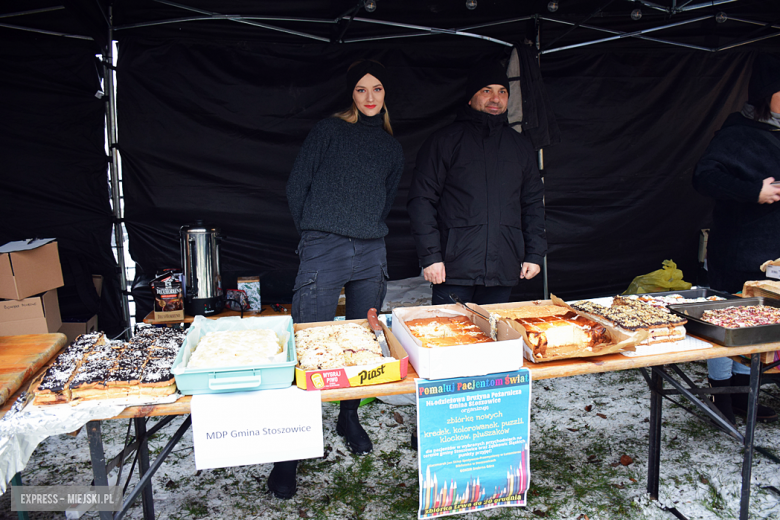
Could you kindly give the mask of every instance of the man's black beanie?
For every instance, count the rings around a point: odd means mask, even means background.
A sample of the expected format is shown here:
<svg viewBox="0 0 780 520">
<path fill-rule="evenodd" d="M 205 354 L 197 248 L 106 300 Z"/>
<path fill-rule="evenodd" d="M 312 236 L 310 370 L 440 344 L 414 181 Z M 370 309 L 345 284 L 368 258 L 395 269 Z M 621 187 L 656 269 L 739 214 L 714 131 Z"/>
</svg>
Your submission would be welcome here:
<svg viewBox="0 0 780 520">
<path fill-rule="evenodd" d="M 755 60 L 753 64 L 752 74 L 750 79 L 748 93 L 748 102 L 752 105 L 756 106 L 775 93 L 780 91 L 780 59 L 772 55 L 766 54 L 760 54 Z"/>
<path fill-rule="evenodd" d="M 465 91 L 468 99 L 470 99 L 479 91 L 486 86 L 495 84 L 504 86 L 509 94 L 509 81 L 505 69 L 498 63 L 481 63 L 470 70 L 468 77 Z"/>
</svg>

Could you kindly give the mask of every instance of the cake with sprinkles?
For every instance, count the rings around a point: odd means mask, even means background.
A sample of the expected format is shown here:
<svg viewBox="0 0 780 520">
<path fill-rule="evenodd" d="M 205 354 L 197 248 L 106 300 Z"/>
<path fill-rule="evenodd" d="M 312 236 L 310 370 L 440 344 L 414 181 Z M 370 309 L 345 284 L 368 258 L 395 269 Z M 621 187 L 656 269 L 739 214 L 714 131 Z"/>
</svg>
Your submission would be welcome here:
<svg viewBox="0 0 780 520">
<path fill-rule="evenodd" d="M 688 321 L 684 318 L 670 313 L 668 309 L 655 307 L 636 299 L 615 296 L 610 307 L 586 300 L 575 302 L 571 306 L 574 310 L 588 318 L 630 333 L 640 330 L 646 330 L 649 336 L 639 344 L 653 344 L 679 341 L 684 339 L 687 333 L 684 326 Z"/>
<path fill-rule="evenodd" d="M 768 325 L 780 324 L 780 308 L 762 305 L 754 306 L 738 306 L 707 310 L 702 315 L 702 320 L 724 328 L 741 328 Z"/>
<path fill-rule="evenodd" d="M 130 342 L 109 342 L 102 332 L 83 334 L 61 352 L 52 365 L 46 371 L 34 391 L 34 405 L 58 404 L 88 400 L 146 396 L 162 396 L 174 393 L 176 389 L 174 377 L 170 371 L 185 335 L 183 331 L 167 328 L 148 327 L 139 330 Z"/>
</svg>

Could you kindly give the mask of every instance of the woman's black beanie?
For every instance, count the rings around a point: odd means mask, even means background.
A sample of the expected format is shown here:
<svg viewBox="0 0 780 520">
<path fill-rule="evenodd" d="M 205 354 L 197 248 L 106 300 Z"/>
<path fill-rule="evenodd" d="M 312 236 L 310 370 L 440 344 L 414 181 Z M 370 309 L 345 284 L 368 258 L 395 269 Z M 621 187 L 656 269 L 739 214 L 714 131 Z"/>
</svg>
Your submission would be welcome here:
<svg viewBox="0 0 780 520">
<path fill-rule="evenodd" d="M 379 80 L 387 93 L 389 76 L 385 67 L 376 61 L 368 60 L 360 60 L 352 65 L 347 72 L 346 81 L 346 91 L 350 104 L 353 100 L 353 92 L 356 85 L 366 74 L 370 74 Z"/>
</svg>

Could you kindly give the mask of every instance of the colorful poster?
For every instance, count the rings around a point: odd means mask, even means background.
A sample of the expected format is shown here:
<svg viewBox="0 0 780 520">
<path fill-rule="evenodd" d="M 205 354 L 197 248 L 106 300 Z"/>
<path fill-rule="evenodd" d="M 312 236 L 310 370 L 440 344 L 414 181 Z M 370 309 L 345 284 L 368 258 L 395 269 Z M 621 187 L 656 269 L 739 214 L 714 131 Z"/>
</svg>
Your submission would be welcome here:
<svg viewBox="0 0 780 520">
<path fill-rule="evenodd" d="M 420 494 L 419 519 L 428 518 L 508 506 L 525 506 L 530 477 L 529 458 L 530 385 L 530 371 L 524 368 L 517 371 L 472 377 L 436 380 L 416 379 Z"/>
</svg>

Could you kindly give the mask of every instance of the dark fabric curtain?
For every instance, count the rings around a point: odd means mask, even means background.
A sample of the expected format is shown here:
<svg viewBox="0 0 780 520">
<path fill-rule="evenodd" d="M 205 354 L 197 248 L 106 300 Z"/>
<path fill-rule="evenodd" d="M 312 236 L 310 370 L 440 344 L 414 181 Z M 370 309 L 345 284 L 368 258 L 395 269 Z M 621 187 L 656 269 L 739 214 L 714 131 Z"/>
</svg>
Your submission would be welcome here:
<svg viewBox="0 0 780 520">
<path fill-rule="evenodd" d="M 111 335 L 121 332 L 120 289 L 117 277 L 117 266 L 111 249 L 112 221 L 104 144 L 104 102 L 95 95 L 101 89 L 100 73 L 93 43 L 62 39 L 27 40 L 22 45 L 0 45 L 0 112 L 2 119 L 0 132 L 0 243 L 34 237 L 57 237 L 66 286 L 59 291 L 63 318 L 89 318 L 96 309 L 82 301 L 77 284 L 84 283 L 93 291 L 90 274 L 104 275 L 103 297 L 99 312 L 99 327 Z"/>
<path fill-rule="evenodd" d="M 297 265 L 297 238 L 284 194 L 287 175 L 306 134 L 316 122 L 347 105 L 342 73 L 354 59 L 372 57 L 384 62 L 392 74 L 388 100 L 395 133 L 406 153 L 406 170 L 389 220 L 388 255 L 392 279 L 419 274 L 405 204 L 416 153 L 428 134 L 452 121 L 456 109 L 467 97 L 463 90 L 467 70 L 477 61 L 505 59 L 509 49 L 478 41 L 393 43 L 371 46 L 274 44 L 246 41 L 179 41 L 124 38 L 118 68 L 120 149 L 123 157 L 127 223 L 131 252 L 143 277 L 180 264 L 178 228 L 197 219 L 223 229 L 222 258 L 226 289 L 234 286 L 236 276 L 260 275 L 265 303 L 288 302 Z M 663 259 L 675 259 L 689 281 L 698 283 L 698 233 L 708 225 L 711 202 L 692 191 L 690 179 L 695 163 L 726 116 L 742 107 L 754 51 L 740 50 L 712 54 L 676 49 L 574 50 L 542 56 L 542 75 L 563 139 L 543 150 L 549 248 L 549 290 L 566 299 L 622 292 L 634 276 L 660 268 Z M 110 245 L 112 220 L 103 133 L 103 102 L 94 96 L 100 85 L 94 45 L 64 40 L 40 41 L 0 48 L 0 101 L 4 125 L 0 125 L 0 243 L 34 236 L 58 238 L 64 265 L 83 265 L 106 278 L 99 325 L 110 333 L 119 326 L 120 292 Z M 512 298 L 523 301 L 542 297 L 541 276 L 517 286 Z M 149 311 L 140 305 L 139 318 Z"/>
<path fill-rule="evenodd" d="M 297 236 L 288 210 L 284 190 L 289 170 L 308 131 L 317 121 L 346 106 L 342 73 L 354 59 L 372 57 L 384 62 L 394 77 L 387 94 L 394 130 L 406 153 L 406 170 L 389 220 L 388 257 L 392 279 L 419 274 L 405 208 L 407 192 L 417 151 L 428 134 L 450 122 L 466 95 L 462 90 L 466 71 L 477 61 L 505 58 L 509 50 L 479 42 L 436 44 L 420 42 L 368 47 L 325 45 L 271 45 L 262 43 L 131 40 L 121 46 L 119 68 L 119 114 L 131 252 L 145 273 L 180 265 L 178 228 L 197 219 L 221 228 L 226 236 L 221 248 L 225 286 L 232 287 L 236 276 L 260 275 L 264 302 L 288 302 L 297 265 Z M 596 52 L 590 49 L 541 56 L 544 81 L 562 133 L 562 142 L 543 150 L 547 208 L 549 288 L 565 299 L 623 292 L 633 277 L 660 268 L 663 259 L 673 259 L 685 271 L 687 281 L 698 282 L 698 230 L 707 225 L 711 203 L 691 190 L 690 179 L 695 163 L 727 114 L 741 108 L 753 54 L 746 51 L 712 55 L 680 49 Z M 540 277 L 519 285 L 512 294 L 517 300 L 542 297 L 542 281 Z"/>
<path fill-rule="evenodd" d="M 132 256 L 140 265 L 142 275 L 148 277 L 161 268 L 180 266 L 179 227 L 198 219 L 221 229 L 225 237 L 221 245 L 222 273 L 226 288 L 235 287 L 236 276 L 260 275 L 264 302 L 289 302 L 298 262 L 296 251 L 298 237 L 284 196 L 287 177 L 303 140 L 316 122 L 348 106 L 351 101 L 345 91 L 344 78 L 348 65 L 360 58 L 379 59 L 392 75 L 387 101 L 395 134 L 406 153 L 406 168 L 389 221 L 390 235 L 386 237 L 391 278 L 403 278 L 419 274 L 404 204 L 417 150 L 429 133 L 453 120 L 455 105 L 466 101 L 463 89 L 467 69 L 481 59 L 502 59 L 509 50 L 488 43 L 430 44 L 422 48 L 415 46 L 270 45 L 247 42 L 200 43 L 141 40 L 120 45 L 118 69 L 118 113 L 126 202 L 126 218 Z"/>
<path fill-rule="evenodd" d="M 694 167 L 713 135 L 729 113 L 740 110 L 744 103 L 753 55 L 747 51 L 712 54 L 676 50 L 629 52 L 575 52 L 542 59 L 542 69 L 563 135 L 561 143 L 544 151 L 549 257 L 549 284 L 551 292 L 570 298 L 619 293 L 626 289 L 633 277 L 661 268 L 663 259 L 673 259 L 684 272 L 686 281 L 704 283 L 697 275 L 699 231 L 708 225 L 712 202 L 696 193 L 690 184 Z"/>
</svg>

